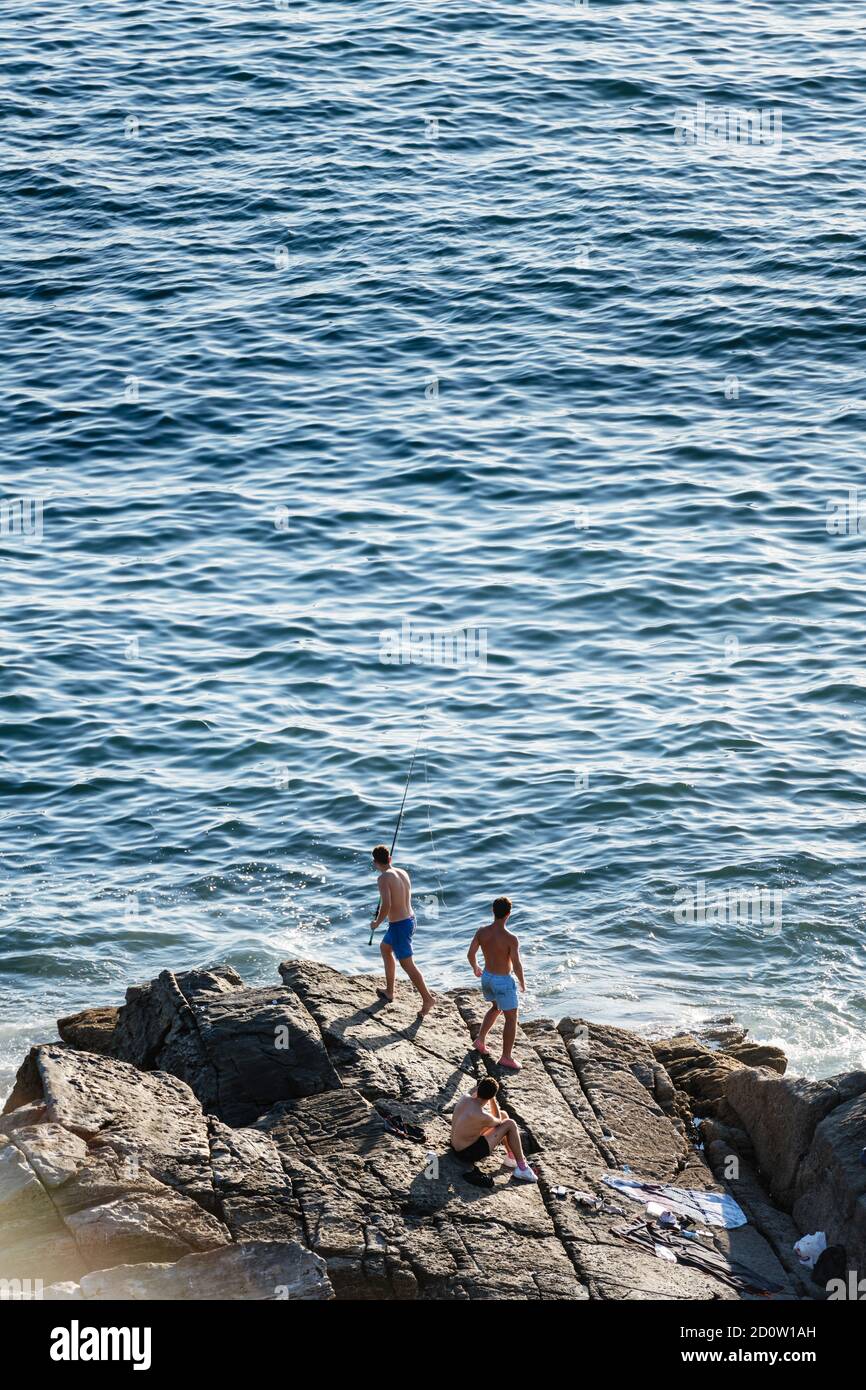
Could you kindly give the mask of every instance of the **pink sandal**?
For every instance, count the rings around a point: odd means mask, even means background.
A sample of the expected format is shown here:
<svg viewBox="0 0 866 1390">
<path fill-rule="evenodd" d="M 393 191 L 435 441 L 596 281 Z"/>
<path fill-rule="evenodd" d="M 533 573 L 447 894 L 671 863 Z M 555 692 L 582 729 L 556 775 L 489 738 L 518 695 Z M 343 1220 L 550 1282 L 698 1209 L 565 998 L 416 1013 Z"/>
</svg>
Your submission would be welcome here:
<svg viewBox="0 0 866 1390">
<path fill-rule="evenodd" d="M 507 1059 L 503 1057 L 499 1059 L 498 1066 L 509 1071 L 518 1072 L 522 1070 L 521 1066 L 512 1059 Z"/>
<path fill-rule="evenodd" d="M 482 1055 L 490 1055 L 487 1047 L 479 1043 L 478 1039 L 476 1038 L 473 1045 L 478 1052 Z"/>
</svg>

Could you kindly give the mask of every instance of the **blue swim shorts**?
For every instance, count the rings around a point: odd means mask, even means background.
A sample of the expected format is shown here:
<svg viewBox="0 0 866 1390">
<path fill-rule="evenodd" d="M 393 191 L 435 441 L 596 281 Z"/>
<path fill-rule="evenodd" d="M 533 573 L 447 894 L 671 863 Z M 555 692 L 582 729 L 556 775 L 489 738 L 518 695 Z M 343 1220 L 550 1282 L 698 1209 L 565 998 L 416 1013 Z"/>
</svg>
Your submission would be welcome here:
<svg viewBox="0 0 866 1390">
<path fill-rule="evenodd" d="M 401 961 L 412 956 L 412 940 L 416 924 L 413 916 L 399 921 L 390 923 L 383 939 L 383 943 L 391 947 L 397 960 Z"/>
<path fill-rule="evenodd" d="M 481 981 L 482 992 L 485 1000 L 496 1005 L 500 1010 L 505 1011 L 518 1008 L 518 996 L 517 981 L 512 974 L 503 975 L 492 973 L 485 969 L 482 974 Z"/>
</svg>

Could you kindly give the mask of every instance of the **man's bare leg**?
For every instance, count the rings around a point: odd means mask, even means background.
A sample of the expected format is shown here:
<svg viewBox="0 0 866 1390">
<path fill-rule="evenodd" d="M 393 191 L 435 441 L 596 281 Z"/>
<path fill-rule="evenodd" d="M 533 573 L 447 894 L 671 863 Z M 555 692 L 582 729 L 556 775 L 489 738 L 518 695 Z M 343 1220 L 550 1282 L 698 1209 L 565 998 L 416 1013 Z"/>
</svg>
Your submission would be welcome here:
<svg viewBox="0 0 866 1390">
<path fill-rule="evenodd" d="M 475 1041 L 476 1048 L 480 1051 L 486 1050 L 486 1038 L 489 1031 L 498 1016 L 500 1011 L 497 1005 L 493 1004 L 485 1015 L 478 1035 Z"/>
<path fill-rule="evenodd" d="M 396 961 L 391 946 L 383 942 L 380 945 L 380 951 L 383 958 L 386 982 L 385 995 L 389 1000 L 393 1000 L 395 984 Z"/>
<path fill-rule="evenodd" d="M 507 1134 L 503 1141 L 504 1146 L 509 1156 L 515 1161 L 517 1161 L 516 1156 L 511 1148 Z M 500 1114 L 503 1120 L 510 1118 L 507 1111 L 500 1109 Z"/>
<path fill-rule="evenodd" d="M 497 1124 L 494 1129 L 487 1131 L 486 1136 L 492 1150 L 502 1142 L 507 1150 L 515 1159 L 520 1167 L 526 1167 L 526 1160 L 517 1126 L 513 1119 L 509 1118 Z"/>
<path fill-rule="evenodd" d="M 502 1059 L 513 1060 L 512 1054 L 515 1041 L 518 1015 L 518 1009 L 504 1010 L 503 1048 L 502 1053 Z"/>
<path fill-rule="evenodd" d="M 415 965 L 412 957 L 408 956 L 400 960 L 400 964 L 420 995 L 422 1002 L 422 1007 L 419 1011 L 419 1017 L 425 1017 L 435 1006 L 435 999 L 428 989 L 421 973 Z"/>
</svg>

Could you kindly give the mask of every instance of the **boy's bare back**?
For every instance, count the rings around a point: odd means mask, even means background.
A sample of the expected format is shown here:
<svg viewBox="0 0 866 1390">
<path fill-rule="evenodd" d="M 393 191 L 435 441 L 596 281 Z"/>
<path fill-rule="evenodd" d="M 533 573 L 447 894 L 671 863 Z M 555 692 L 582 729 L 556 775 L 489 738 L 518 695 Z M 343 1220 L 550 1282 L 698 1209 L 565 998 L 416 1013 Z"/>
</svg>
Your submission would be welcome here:
<svg viewBox="0 0 866 1390">
<path fill-rule="evenodd" d="M 477 939 L 483 953 L 486 967 L 493 974 L 506 975 L 512 973 L 512 965 L 518 949 L 518 938 L 501 924 L 494 922 L 478 930 Z"/>
</svg>

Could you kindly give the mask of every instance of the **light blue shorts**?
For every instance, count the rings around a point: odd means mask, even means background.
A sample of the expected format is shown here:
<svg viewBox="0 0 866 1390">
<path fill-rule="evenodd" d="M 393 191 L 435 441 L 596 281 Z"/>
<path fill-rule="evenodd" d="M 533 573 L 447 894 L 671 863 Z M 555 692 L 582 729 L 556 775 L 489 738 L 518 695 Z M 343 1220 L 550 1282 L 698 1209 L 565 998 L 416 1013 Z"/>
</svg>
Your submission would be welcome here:
<svg viewBox="0 0 866 1390">
<path fill-rule="evenodd" d="M 481 984 L 483 996 L 485 1000 L 496 1005 L 502 1011 L 518 1009 L 518 995 L 517 982 L 513 974 L 504 975 L 492 973 L 485 969 L 481 977 Z"/>
</svg>

